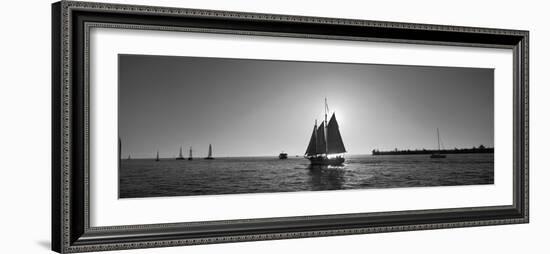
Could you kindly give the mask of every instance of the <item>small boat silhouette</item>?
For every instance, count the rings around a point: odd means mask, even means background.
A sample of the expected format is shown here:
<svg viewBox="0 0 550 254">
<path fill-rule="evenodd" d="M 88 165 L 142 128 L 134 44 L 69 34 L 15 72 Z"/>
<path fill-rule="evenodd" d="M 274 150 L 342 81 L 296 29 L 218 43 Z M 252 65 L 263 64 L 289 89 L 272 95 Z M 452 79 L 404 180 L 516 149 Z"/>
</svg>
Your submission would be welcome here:
<svg viewBox="0 0 550 254">
<path fill-rule="evenodd" d="M 435 159 L 446 158 L 446 155 L 440 153 L 441 149 L 439 148 L 441 147 L 440 144 L 440 139 L 439 130 L 437 127 L 437 134 L 438 146 L 438 150 L 435 152 L 431 154 L 430 158 Z"/>
<path fill-rule="evenodd" d="M 192 147 L 190 147 L 188 160 L 193 160 L 192 155 Z"/>
<path fill-rule="evenodd" d="M 213 160 L 214 158 L 212 156 L 212 146 L 213 145 L 209 144 L 208 156 L 205 158 L 203 159 L 209 160 Z"/>
<path fill-rule="evenodd" d="M 182 152 L 182 147 L 180 146 L 179 154 L 177 158 L 176 156 L 176 160 L 184 160 L 184 158 Z"/>
</svg>

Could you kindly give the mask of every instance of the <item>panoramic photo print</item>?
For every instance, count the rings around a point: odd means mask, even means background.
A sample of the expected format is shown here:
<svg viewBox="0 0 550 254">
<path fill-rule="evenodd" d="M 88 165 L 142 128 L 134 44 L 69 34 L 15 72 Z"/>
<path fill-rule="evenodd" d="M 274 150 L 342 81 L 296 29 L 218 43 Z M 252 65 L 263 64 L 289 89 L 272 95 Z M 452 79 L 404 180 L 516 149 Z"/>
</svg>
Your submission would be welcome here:
<svg viewBox="0 0 550 254">
<path fill-rule="evenodd" d="M 494 184 L 494 70 L 485 68 L 392 65 L 170 56 L 119 54 L 118 61 L 119 198 L 132 198 L 282 192 L 471 185 Z"/>
</svg>

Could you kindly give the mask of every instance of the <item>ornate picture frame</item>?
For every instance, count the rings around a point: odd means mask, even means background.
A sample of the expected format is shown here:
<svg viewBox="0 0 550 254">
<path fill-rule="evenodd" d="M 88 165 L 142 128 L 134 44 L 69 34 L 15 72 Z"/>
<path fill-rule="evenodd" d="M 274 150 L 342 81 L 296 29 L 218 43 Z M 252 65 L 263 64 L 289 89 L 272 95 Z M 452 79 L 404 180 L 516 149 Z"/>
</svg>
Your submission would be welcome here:
<svg viewBox="0 0 550 254">
<path fill-rule="evenodd" d="M 528 94 L 529 72 L 529 31 L 358 20 L 248 13 L 97 3 L 62 1 L 52 4 L 52 249 L 57 252 L 66 253 L 203 244 L 357 234 L 524 223 L 529 222 L 529 99 Z M 90 204 L 89 137 L 89 93 L 90 89 L 89 78 L 89 30 L 95 27 L 163 31 L 185 31 L 213 33 L 338 40 L 489 48 L 513 49 L 513 205 L 400 211 L 393 211 L 250 219 L 94 227 L 90 225 Z"/>
</svg>

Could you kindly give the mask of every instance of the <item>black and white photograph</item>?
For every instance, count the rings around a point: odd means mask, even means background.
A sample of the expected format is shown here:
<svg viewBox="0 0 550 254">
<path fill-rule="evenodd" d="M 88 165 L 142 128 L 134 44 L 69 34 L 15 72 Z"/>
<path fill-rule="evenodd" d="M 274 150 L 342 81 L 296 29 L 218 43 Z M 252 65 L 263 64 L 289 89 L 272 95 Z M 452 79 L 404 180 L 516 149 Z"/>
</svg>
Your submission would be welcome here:
<svg viewBox="0 0 550 254">
<path fill-rule="evenodd" d="M 8 88 L 16 90 L 5 93 L 6 125 L 6 174 L 7 219 L 6 232 L 13 236 L 5 251 L 76 253 L 136 251 L 162 253 L 200 252 L 225 253 L 333 253 L 364 248 L 391 253 L 439 253 L 518 252 L 543 247 L 547 202 L 536 202 L 549 187 L 544 183 L 549 170 L 541 170 L 547 125 L 541 114 L 547 101 L 542 70 L 548 37 L 542 24 L 546 17 L 541 4 L 523 3 L 509 5 L 494 1 L 482 5 L 474 1 L 447 6 L 434 1 L 360 2 L 278 1 L 270 2 L 232 1 L 63 1 L 44 3 L 7 8 L 6 16 L 17 40 L 7 40 Z M 29 21 L 14 17 L 28 12 Z"/>
<path fill-rule="evenodd" d="M 119 199 L 129 198 L 340 190 L 425 187 L 494 184 L 494 69 L 435 66 L 422 66 L 278 60 L 118 54 L 118 67 Z"/>
</svg>

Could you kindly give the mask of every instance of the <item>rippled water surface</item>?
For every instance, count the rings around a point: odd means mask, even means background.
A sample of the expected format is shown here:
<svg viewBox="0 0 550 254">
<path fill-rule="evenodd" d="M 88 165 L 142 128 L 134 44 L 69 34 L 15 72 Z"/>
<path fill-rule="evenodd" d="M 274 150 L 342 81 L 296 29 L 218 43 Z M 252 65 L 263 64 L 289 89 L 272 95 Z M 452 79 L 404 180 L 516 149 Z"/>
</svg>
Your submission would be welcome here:
<svg viewBox="0 0 550 254">
<path fill-rule="evenodd" d="M 280 160 L 276 157 L 220 158 L 213 160 L 196 159 L 191 161 L 167 159 L 157 162 L 151 159 L 141 159 L 123 160 L 119 174 L 119 198 L 175 196 L 277 192 L 377 188 L 439 186 L 493 184 L 494 178 L 493 154 L 450 154 L 444 159 L 430 159 L 428 155 L 371 156 L 367 155 L 347 156 L 345 165 L 337 167 L 310 167 L 308 159 L 292 157 L 286 160 Z"/>
</svg>

